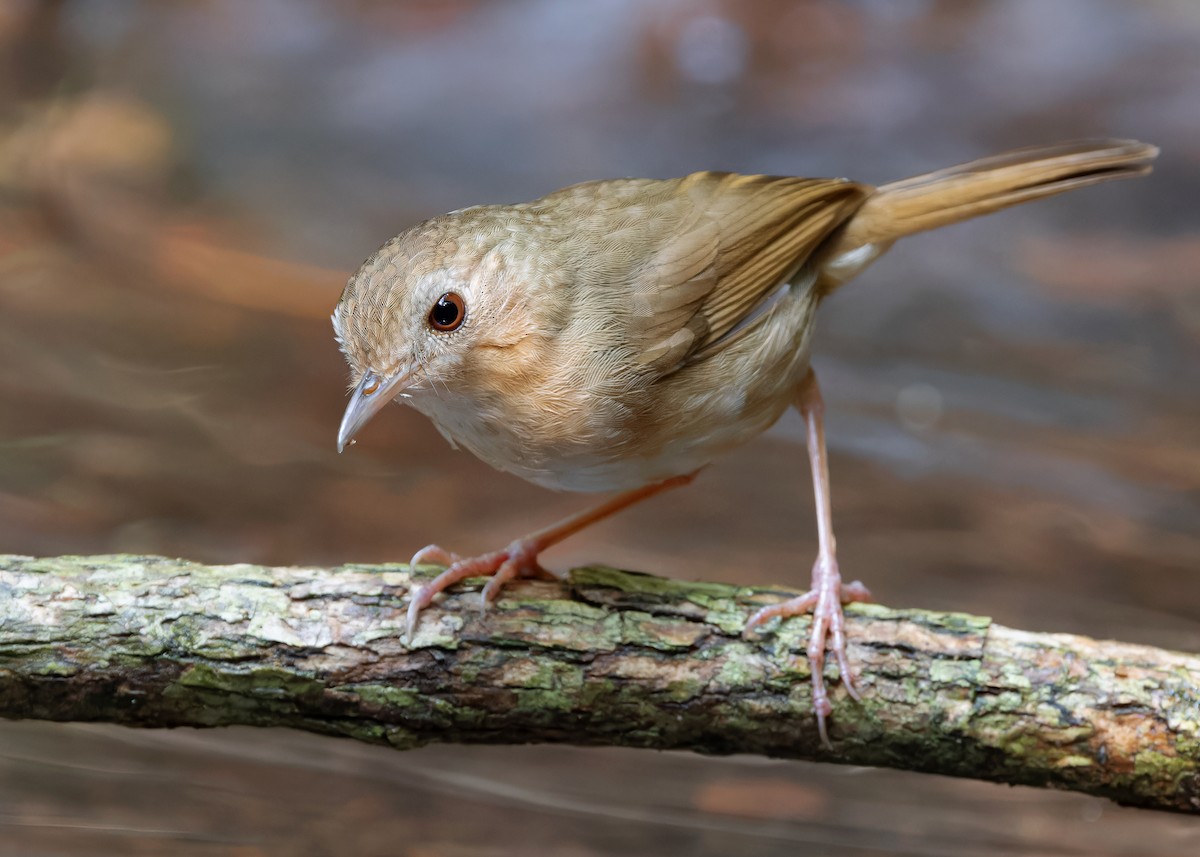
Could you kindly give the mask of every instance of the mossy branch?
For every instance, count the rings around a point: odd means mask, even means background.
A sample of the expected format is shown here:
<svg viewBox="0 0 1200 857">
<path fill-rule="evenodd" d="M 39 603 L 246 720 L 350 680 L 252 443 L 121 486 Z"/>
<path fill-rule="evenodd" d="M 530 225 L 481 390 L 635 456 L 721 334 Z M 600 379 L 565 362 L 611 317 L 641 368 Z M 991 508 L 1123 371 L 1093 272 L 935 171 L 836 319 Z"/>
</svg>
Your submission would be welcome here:
<svg viewBox="0 0 1200 857">
<path fill-rule="evenodd" d="M 411 578 L 406 566 L 345 566 L 335 569 L 204 565 L 138 556 L 31 558 L 0 555 L 0 717 L 101 721 L 144 727 L 244 725 L 292 727 L 406 748 L 433 741 L 500 743 L 555 742 L 753 754 L 901 768 L 1011 783 L 1073 789 L 1145 807 L 1200 813 L 1200 658 L 1153 648 L 1008 629 L 981 617 L 859 605 L 847 608 L 850 651 L 865 698 L 860 705 L 847 698 L 833 675 L 832 751 L 816 735 L 804 649 L 808 620 L 793 619 L 749 641 L 740 634 L 751 610 L 789 594 L 783 590 L 681 582 L 601 568 L 577 569 L 565 583 L 516 583 L 486 614 L 478 611 L 478 587 L 463 587 L 426 611 L 411 646 L 400 635 Z"/>
</svg>

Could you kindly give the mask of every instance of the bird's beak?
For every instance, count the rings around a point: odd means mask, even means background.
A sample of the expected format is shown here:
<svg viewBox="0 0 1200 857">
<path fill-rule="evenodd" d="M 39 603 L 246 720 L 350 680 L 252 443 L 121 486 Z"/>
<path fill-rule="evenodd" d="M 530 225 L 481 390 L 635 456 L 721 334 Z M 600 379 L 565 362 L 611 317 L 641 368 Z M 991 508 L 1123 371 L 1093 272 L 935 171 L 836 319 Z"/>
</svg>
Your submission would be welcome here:
<svg viewBox="0 0 1200 857">
<path fill-rule="evenodd" d="M 404 369 L 389 377 L 382 377 L 371 372 L 366 372 L 352 394 L 339 428 L 337 446 L 339 453 L 343 451 L 360 428 L 367 422 L 385 405 L 404 389 L 411 380 L 413 373 L 411 369 Z"/>
</svg>

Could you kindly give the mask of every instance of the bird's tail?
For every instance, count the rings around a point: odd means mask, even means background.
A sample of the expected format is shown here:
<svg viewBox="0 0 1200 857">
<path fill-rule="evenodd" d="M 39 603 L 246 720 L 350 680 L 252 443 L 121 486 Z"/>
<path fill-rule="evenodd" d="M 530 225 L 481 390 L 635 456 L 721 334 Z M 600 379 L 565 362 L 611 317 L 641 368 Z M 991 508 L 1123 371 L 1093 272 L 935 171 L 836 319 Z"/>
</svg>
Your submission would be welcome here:
<svg viewBox="0 0 1200 857">
<path fill-rule="evenodd" d="M 901 237 L 997 211 L 1006 207 L 1114 179 L 1146 175 L 1159 151 L 1155 146 L 1131 140 L 1106 139 L 1024 148 L 910 178 L 878 187 L 847 221 L 822 252 L 821 287 L 827 292 L 849 279 Z"/>
</svg>

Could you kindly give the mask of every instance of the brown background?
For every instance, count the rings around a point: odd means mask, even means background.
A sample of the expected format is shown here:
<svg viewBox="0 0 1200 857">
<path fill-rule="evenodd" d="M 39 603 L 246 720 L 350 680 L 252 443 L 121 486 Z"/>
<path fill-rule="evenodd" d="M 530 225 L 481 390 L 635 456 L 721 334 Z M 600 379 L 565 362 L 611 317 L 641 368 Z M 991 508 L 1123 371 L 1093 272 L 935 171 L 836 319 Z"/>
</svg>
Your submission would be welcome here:
<svg viewBox="0 0 1200 857">
<path fill-rule="evenodd" d="M 389 235 L 425 216 L 474 203 L 525 199 L 581 179 L 622 175 L 671 176 L 702 168 L 890 180 L 1011 147 L 1085 136 L 1138 136 L 1164 148 L 1152 178 L 1094 189 L 908 241 L 822 310 L 815 363 L 829 399 L 835 519 L 844 571 L 865 580 L 884 603 L 985 613 L 1006 624 L 1200 650 L 1200 6 L 1190 2 L 1093 0 L 782 2 L 216 2 L 46 2 L 0 4 L 0 551 L 38 554 L 143 551 L 214 561 L 311 564 L 402 559 L 430 540 L 464 551 L 485 551 L 588 502 L 523 484 L 450 449 L 417 413 L 391 407 L 339 458 L 332 447 L 347 377 L 327 322 L 346 274 Z M 287 733 L 137 733 L 98 727 L 0 723 L 0 855 L 168 854 L 549 855 L 1192 854 L 1200 850 L 1200 821 L 1121 809 L 1078 796 L 836 767 L 563 748 L 434 748 L 404 755 Z M 546 556 L 552 568 L 592 560 L 683 577 L 802 584 L 816 548 L 812 506 L 797 420 L 793 418 L 709 470 L 694 486 L 596 528 Z"/>
</svg>

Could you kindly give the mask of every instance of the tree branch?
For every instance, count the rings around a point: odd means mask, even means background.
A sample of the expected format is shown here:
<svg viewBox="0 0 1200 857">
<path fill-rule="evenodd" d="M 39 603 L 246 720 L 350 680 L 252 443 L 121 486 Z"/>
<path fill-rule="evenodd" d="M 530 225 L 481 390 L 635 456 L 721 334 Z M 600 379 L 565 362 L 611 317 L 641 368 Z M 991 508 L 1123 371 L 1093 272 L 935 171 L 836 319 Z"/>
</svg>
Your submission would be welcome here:
<svg viewBox="0 0 1200 857">
<path fill-rule="evenodd" d="M 154 557 L 66 557 L 42 559 L 0 555 L 0 717 L 100 721 L 143 727 L 243 725 L 292 727 L 406 748 L 434 741 L 477 743 L 557 742 L 767 755 L 909 769 L 1004 782 L 1072 789 L 1146 807 L 1200 813 L 1200 658 L 1148 647 L 1008 629 L 979 617 L 854 604 L 847 611 L 850 651 L 865 699 L 857 705 L 833 679 L 832 752 L 817 739 L 804 648 L 809 621 L 793 619 L 748 641 L 740 633 L 752 609 L 790 594 L 787 590 L 680 582 L 603 568 L 576 569 L 565 583 L 524 582 L 511 587 L 488 613 L 478 612 L 478 587 L 463 587 L 425 612 L 411 647 L 400 637 L 410 578 L 407 566 L 346 566 L 333 569 L 203 565 Z"/>
</svg>

